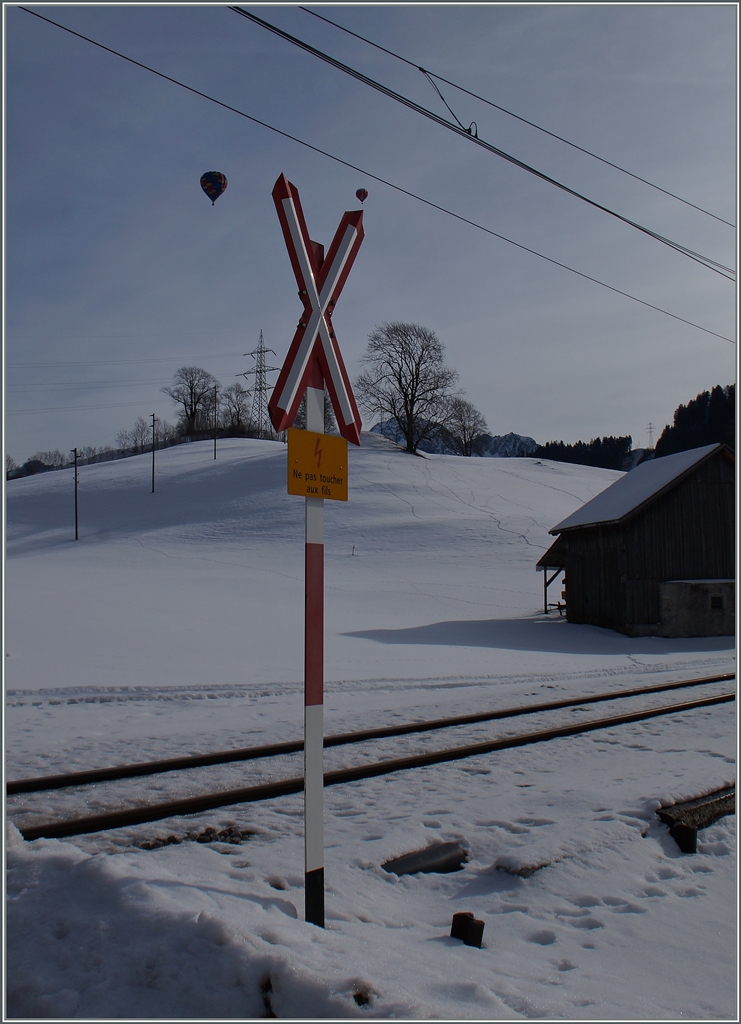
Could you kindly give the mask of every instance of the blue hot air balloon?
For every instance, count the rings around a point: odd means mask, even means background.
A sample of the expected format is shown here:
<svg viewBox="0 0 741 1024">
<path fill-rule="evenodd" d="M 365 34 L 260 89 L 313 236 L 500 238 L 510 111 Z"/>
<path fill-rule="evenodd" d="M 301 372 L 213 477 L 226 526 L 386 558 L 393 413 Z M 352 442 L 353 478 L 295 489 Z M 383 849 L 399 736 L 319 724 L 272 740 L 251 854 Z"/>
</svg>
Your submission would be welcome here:
<svg viewBox="0 0 741 1024">
<path fill-rule="evenodd" d="M 205 193 L 211 200 L 213 206 L 216 200 L 222 195 L 226 188 L 228 183 L 224 174 L 217 171 L 210 171 L 203 174 L 200 180 L 200 185 Z"/>
</svg>

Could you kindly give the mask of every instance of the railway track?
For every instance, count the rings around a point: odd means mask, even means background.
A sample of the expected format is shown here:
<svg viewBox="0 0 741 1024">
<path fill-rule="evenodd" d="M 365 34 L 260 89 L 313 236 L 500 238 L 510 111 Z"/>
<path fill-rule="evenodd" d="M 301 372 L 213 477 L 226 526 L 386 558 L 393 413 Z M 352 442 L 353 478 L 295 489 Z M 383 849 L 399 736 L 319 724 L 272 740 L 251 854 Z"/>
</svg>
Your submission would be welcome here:
<svg viewBox="0 0 741 1024">
<path fill-rule="evenodd" d="M 708 693 L 696 699 L 652 706 L 604 717 L 564 723 L 533 731 L 491 738 L 440 749 L 412 753 L 402 757 L 377 760 L 324 772 L 325 787 L 552 740 L 733 701 L 736 693 L 727 691 L 720 693 Z M 24 839 L 60 838 L 147 823 L 172 817 L 203 812 L 221 807 L 264 800 L 303 791 L 303 776 L 296 776 L 177 799 L 128 807 L 99 814 L 19 825 Z M 429 721 L 409 723 L 325 737 L 325 747 L 332 748 L 423 733 L 451 732 L 458 737 L 465 727 L 480 726 L 490 722 L 569 710 L 574 713 L 591 704 L 650 698 L 660 693 L 727 682 L 735 678 L 735 674 L 727 674 L 546 702 Z M 193 769 L 295 755 L 303 750 L 302 740 L 284 743 L 222 751 L 65 774 L 9 781 L 5 789 L 9 797 L 22 794 L 86 786 L 132 778 L 182 773 Z"/>
</svg>

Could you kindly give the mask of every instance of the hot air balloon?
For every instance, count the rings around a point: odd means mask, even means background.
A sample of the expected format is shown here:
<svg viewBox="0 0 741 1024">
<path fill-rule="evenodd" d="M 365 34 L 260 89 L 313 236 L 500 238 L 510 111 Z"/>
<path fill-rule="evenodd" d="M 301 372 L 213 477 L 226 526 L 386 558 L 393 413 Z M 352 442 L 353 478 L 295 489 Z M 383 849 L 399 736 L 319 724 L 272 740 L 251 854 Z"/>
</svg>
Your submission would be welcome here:
<svg viewBox="0 0 741 1024">
<path fill-rule="evenodd" d="M 356 196 L 362 204 L 369 194 L 367 190 L 363 188 L 361 188 L 356 191 Z"/>
<path fill-rule="evenodd" d="M 200 180 L 200 185 L 205 193 L 212 202 L 212 207 L 225 190 L 228 183 L 224 174 L 217 171 L 210 171 L 203 174 Z"/>
</svg>

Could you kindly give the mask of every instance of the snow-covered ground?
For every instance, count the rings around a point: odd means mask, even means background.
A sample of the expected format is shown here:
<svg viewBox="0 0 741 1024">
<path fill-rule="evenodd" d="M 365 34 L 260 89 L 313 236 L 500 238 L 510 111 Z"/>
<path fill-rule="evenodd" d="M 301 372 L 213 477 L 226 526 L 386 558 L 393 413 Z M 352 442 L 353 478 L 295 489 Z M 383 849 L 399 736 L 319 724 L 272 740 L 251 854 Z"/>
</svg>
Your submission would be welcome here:
<svg viewBox="0 0 741 1024">
<path fill-rule="evenodd" d="M 326 930 L 303 922 L 303 835 L 301 795 L 63 841 L 24 842 L 11 824 L 7 852 L 7 1014 L 11 1017 L 239 1018 L 264 1017 L 507 1019 L 734 1019 L 736 1015 L 735 817 L 727 817 L 700 833 L 697 855 L 682 855 L 654 814 L 659 803 L 696 796 L 734 781 L 735 705 L 723 705 L 326 789 Z M 80 469 L 80 541 L 75 543 L 71 470 L 7 484 L 6 756 L 9 779 L 301 737 L 302 724 L 303 500 L 285 494 L 285 447 L 272 441 L 220 441 L 217 461 L 208 442 L 158 452 L 156 494 L 151 494 L 151 455 Z M 733 670 L 732 639 L 632 638 L 542 615 L 542 578 L 534 565 L 549 543 L 548 530 L 618 477 L 614 472 L 526 459 L 413 458 L 376 435 L 363 434 L 363 446 L 350 452 L 350 502 L 326 502 L 326 733 L 451 715 Z M 21 824 L 300 773 L 300 756 L 276 766 L 268 761 L 8 799 L 9 817 Z M 439 840 L 459 840 L 470 856 L 460 872 L 397 877 L 381 869 L 382 862 Z M 232 824 L 253 834 L 240 844 L 182 842 L 147 850 L 136 844 Z M 482 950 L 449 938 L 452 914 L 467 909 L 486 922 Z M 545 727 L 544 717 L 482 725 L 479 738 Z M 327 751 L 328 769 L 369 756 L 346 747 Z M 375 744 L 371 756 L 399 757 L 399 740 Z M 435 740 L 418 737 L 402 747 L 412 752 Z M 566 712 L 595 717 L 613 705 Z"/>
</svg>

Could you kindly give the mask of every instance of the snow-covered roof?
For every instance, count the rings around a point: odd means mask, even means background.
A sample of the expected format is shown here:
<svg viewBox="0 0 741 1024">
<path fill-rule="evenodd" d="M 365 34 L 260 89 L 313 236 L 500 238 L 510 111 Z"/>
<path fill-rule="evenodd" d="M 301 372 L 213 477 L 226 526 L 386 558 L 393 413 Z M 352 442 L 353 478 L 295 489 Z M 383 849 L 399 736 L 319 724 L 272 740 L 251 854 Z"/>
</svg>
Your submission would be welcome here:
<svg viewBox="0 0 741 1024">
<path fill-rule="evenodd" d="M 653 499 L 723 445 L 714 444 L 644 462 L 620 478 L 549 531 L 552 535 L 578 527 L 618 522 L 638 510 L 642 506 Z"/>
</svg>

